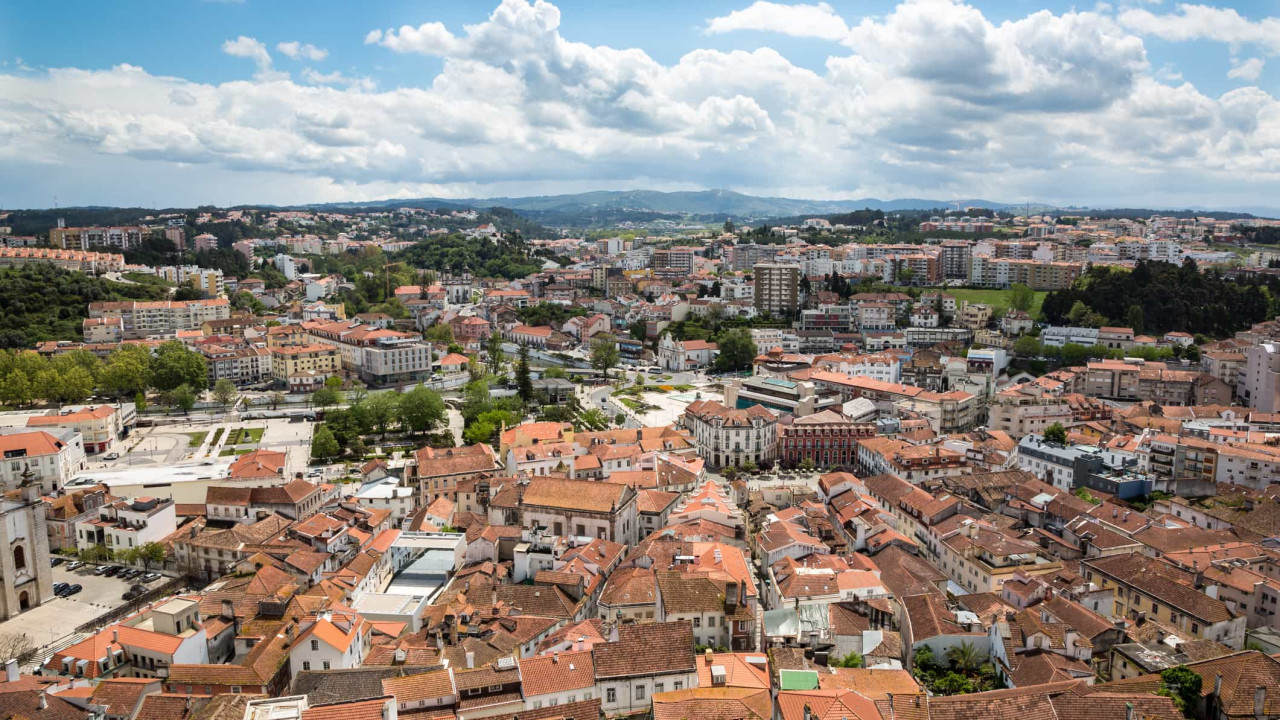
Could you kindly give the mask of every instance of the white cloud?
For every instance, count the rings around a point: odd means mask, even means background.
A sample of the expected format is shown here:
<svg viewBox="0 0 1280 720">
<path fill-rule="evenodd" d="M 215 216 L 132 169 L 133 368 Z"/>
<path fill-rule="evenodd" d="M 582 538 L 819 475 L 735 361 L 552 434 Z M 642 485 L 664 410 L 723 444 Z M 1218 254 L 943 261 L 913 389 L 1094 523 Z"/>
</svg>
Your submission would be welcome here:
<svg viewBox="0 0 1280 720">
<path fill-rule="evenodd" d="M 287 74 L 276 72 L 273 68 L 273 61 L 264 43 L 254 38 L 245 36 L 240 36 L 233 40 L 225 40 L 221 51 L 230 56 L 251 59 L 257 67 L 256 77 L 261 80 L 277 80 L 287 78 Z"/>
<path fill-rule="evenodd" d="M 311 44 L 303 44 L 297 41 L 279 42 L 276 47 L 278 51 L 292 59 L 303 59 L 318 62 L 324 60 L 329 54 L 327 50 L 319 48 Z"/>
<path fill-rule="evenodd" d="M 1241 61 L 1233 60 L 1231 69 L 1227 73 L 1228 78 L 1244 80 L 1251 82 L 1256 81 L 1260 76 L 1265 64 L 1263 59 L 1254 57 L 1245 59 Z"/>
<path fill-rule="evenodd" d="M 828 3 L 787 5 L 758 0 L 746 8 L 733 11 L 727 15 L 710 19 L 707 24 L 706 32 L 712 34 L 746 30 L 776 32 L 797 37 L 808 37 L 834 41 L 841 41 L 847 36 L 849 29 L 845 22 Z"/>
<path fill-rule="evenodd" d="M 1280 18 L 1268 17 L 1258 21 L 1251 21 L 1240 15 L 1235 9 L 1193 4 L 1179 4 L 1176 13 L 1157 14 L 1145 9 L 1131 9 L 1123 11 L 1118 18 L 1123 26 L 1135 32 L 1177 42 L 1205 40 L 1227 43 L 1235 47 L 1246 45 L 1256 46 L 1271 54 L 1280 53 Z"/>
<path fill-rule="evenodd" d="M 907 0 L 885 15 L 860 21 L 818 70 L 797 66 L 772 48 L 729 52 L 699 48 L 672 62 L 660 62 L 641 50 L 590 45 L 561 35 L 559 9 L 544 1 L 506 0 L 483 22 L 455 29 L 433 22 L 369 33 L 365 40 L 394 52 L 439 56 L 443 70 L 423 85 L 380 89 L 368 78 L 304 68 L 296 81 L 276 71 L 265 45 L 247 36 L 227 42 L 223 51 L 255 62 L 254 77 L 214 85 L 161 76 L 125 64 L 108 70 L 58 69 L 33 73 L 0 70 L 0 181 L 22 189 L 17 201 L 44 206 L 62 183 L 73 183 L 80 202 L 165 202 L 289 202 L 380 197 L 525 195 L 600 188 L 731 187 L 749 192 L 827 197 L 961 197 L 1158 206 L 1263 203 L 1280 191 L 1280 105 L 1271 94 L 1250 86 L 1214 98 L 1147 60 L 1141 38 L 1102 13 L 1042 11 L 995 24 L 973 6 L 942 0 Z M 77 167 L 74 180 L 41 169 L 52 165 Z M 122 168 L 146 182 L 119 184 Z"/>
</svg>

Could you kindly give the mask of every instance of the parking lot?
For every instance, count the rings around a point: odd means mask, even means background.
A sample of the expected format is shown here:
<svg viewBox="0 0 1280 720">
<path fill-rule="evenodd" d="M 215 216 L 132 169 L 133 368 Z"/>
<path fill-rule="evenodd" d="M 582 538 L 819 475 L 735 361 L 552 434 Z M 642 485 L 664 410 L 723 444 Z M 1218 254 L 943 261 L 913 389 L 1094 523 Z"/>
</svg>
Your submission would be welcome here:
<svg viewBox="0 0 1280 720">
<path fill-rule="evenodd" d="M 121 596 L 134 584 L 141 580 L 128 581 L 92 574 L 96 566 L 86 565 L 74 571 L 67 571 L 63 564 L 53 568 L 53 583 L 65 582 L 82 585 L 83 591 L 68 598 L 56 598 L 0 624 L 0 633 L 23 633 L 29 636 L 36 645 L 41 646 L 74 631 L 78 626 L 126 603 Z M 147 588 L 160 586 L 167 579 L 161 578 L 145 584 Z"/>
</svg>

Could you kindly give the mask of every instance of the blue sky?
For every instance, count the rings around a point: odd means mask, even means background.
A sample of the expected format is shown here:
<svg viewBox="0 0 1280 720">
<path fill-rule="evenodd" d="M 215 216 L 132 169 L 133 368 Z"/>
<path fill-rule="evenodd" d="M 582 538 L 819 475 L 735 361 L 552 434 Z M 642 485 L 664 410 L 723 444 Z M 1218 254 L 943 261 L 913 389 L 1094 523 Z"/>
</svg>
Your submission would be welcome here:
<svg viewBox="0 0 1280 720">
<path fill-rule="evenodd" d="M 1273 96 L 1280 23 L 1268 15 L 1271 4 L 1187 5 L 1153 2 L 1091 4 L 925 0 L 811 3 L 528 0 L 392 3 L 175 0 L 164 2 L 71 2 L 7 3 L 0 16 L 0 207 L 96 204 L 282 203 L 387 197 L 519 195 L 600 189 L 729 187 L 747 192 L 814 197 L 974 197 L 1090 204 L 1262 206 L 1280 189 L 1280 107 Z"/>
</svg>

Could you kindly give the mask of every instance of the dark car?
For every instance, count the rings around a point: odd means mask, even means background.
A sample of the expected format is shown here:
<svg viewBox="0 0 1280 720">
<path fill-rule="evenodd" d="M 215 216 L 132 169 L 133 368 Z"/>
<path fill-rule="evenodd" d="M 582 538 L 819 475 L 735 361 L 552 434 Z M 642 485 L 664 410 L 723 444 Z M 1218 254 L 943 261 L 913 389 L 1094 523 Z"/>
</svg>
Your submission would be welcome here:
<svg viewBox="0 0 1280 720">
<path fill-rule="evenodd" d="M 113 577 L 120 573 L 122 569 L 118 566 L 109 566 L 102 574 L 107 577 Z"/>
<path fill-rule="evenodd" d="M 122 600 L 128 601 L 133 600 L 142 593 L 135 589 L 131 589 L 122 594 Z"/>
<path fill-rule="evenodd" d="M 66 589 L 66 596 L 75 595 L 82 591 L 83 587 L 79 584 L 74 584 Z"/>
<path fill-rule="evenodd" d="M 52 589 L 55 595 L 60 596 L 63 590 L 70 586 L 70 584 L 65 582 L 60 582 L 54 584 Z"/>
<path fill-rule="evenodd" d="M 55 567 L 62 564 L 65 560 L 64 558 L 55 556 L 51 558 L 51 567 Z"/>
</svg>

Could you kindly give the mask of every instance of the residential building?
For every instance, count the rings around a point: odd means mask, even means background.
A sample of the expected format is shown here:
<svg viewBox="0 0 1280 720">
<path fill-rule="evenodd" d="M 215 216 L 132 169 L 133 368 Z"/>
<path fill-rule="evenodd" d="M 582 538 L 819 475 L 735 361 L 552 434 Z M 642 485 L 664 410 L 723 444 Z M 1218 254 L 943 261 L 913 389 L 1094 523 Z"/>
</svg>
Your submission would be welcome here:
<svg viewBox="0 0 1280 720">
<path fill-rule="evenodd" d="M 326 380 L 341 373 L 341 359 L 337 347 L 328 344 L 314 343 L 306 345 L 295 345 L 271 348 L 271 373 L 274 380 L 279 384 L 286 387 L 292 392 L 311 392 L 323 386 Z"/>
<path fill-rule="evenodd" d="M 777 458 L 778 418 L 774 413 L 760 405 L 753 405 L 745 409 L 731 409 L 713 400 L 698 400 L 687 406 L 681 418 L 681 425 L 690 431 L 701 457 L 713 467 L 741 466 L 748 462 L 758 467 L 771 465 Z"/>
<path fill-rule="evenodd" d="M 638 625 L 626 624 L 617 627 L 617 641 L 594 646 L 591 650 L 595 667 L 596 681 L 604 712 L 609 715 L 625 715 L 649 710 L 654 694 L 697 687 L 698 679 L 695 662 L 693 629 L 691 622 L 670 622 Z"/>
<path fill-rule="evenodd" d="M 758 311 L 780 316 L 789 316 L 795 314 L 800 305 L 799 292 L 799 281 L 801 269 L 798 265 L 771 263 L 758 263 L 752 267 L 754 282 L 754 306 Z"/>
<path fill-rule="evenodd" d="M 59 430 L 51 427 L 50 430 L 17 430 L 0 434 L 0 491 L 8 491 L 16 488 L 29 473 L 40 486 L 43 494 L 51 495 L 62 488 L 74 475 L 85 469 L 86 460 L 82 437 L 73 430 Z"/>
<path fill-rule="evenodd" d="M 1280 412 L 1280 342 L 1263 342 L 1245 350 L 1245 364 L 1237 390 L 1241 401 L 1256 411 L 1270 413 Z"/>
<path fill-rule="evenodd" d="M 636 490 L 624 484 L 539 477 L 534 477 L 523 490 L 519 501 L 520 525 L 526 528 L 542 527 L 550 529 L 553 535 L 571 535 L 577 537 L 598 538 L 626 545 L 634 545 L 639 537 L 639 524 Z"/>
<path fill-rule="evenodd" d="M 101 505 L 96 517 L 78 522 L 76 526 L 76 540 L 78 549 L 88 550 L 101 545 L 109 550 L 122 553 L 149 543 L 160 543 L 177 531 L 176 508 L 173 499 L 142 497 L 131 500 L 125 499 Z"/>
<path fill-rule="evenodd" d="M 875 436 L 876 429 L 874 423 L 854 422 L 832 410 L 825 410 L 815 414 L 798 417 L 788 423 L 781 423 L 778 429 L 779 445 L 778 460 L 785 467 L 795 467 L 807 458 L 816 466 L 825 468 L 852 467 L 856 464 L 858 440 Z"/>
<path fill-rule="evenodd" d="M 180 331 L 196 330 L 201 328 L 205 322 L 212 320 L 222 320 L 230 317 L 230 303 L 225 297 L 201 300 L 181 301 L 110 301 L 89 303 L 89 318 L 121 318 L 124 339 L 142 339 L 154 337 L 171 337 Z"/>
<path fill-rule="evenodd" d="M 68 430 L 80 435 L 84 452 L 91 455 L 110 451 L 131 429 L 136 420 L 135 409 L 133 403 L 125 403 L 117 407 L 109 405 L 74 407 L 64 407 L 62 411 L 51 411 L 47 414 L 28 417 L 27 428 L 56 429 Z"/>
</svg>

